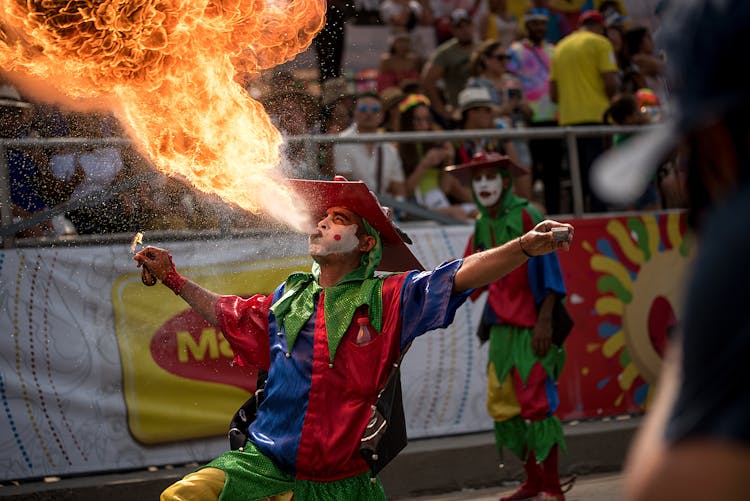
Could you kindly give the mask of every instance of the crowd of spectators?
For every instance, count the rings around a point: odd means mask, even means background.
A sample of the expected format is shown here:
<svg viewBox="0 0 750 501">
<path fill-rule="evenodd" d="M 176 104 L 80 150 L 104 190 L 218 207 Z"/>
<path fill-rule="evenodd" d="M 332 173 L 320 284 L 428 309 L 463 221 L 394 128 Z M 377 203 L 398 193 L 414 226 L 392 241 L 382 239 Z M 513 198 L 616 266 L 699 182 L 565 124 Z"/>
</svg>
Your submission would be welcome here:
<svg viewBox="0 0 750 501">
<path fill-rule="evenodd" d="M 648 27 L 631 25 L 620 1 L 598 1 L 596 10 L 575 13 L 555 11 L 546 0 L 534 0 L 523 13 L 512 12 L 506 0 L 433 1 L 421 0 L 390 0 L 383 2 L 328 2 L 331 19 L 314 43 L 319 64 L 314 78 L 286 68 L 272 71 L 248 85 L 248 92 L 262 102 L 277 128 L 286 136 L 325 134 L 346 136 L 395 132 L 654 123 L 668 114 L 668 87 L 662 75 L 663 58 Z M 253 226 L 259 222 L 218 199 L 197 193 L 185 181 L 160 174 L 125 141 L 115 144 L 67 147 L 9 148 L 6 152 L 15 223 L 36 213 L 66 204 L 66 210 L 20 229 L 17 237 L 137 231 L 146 229 L 193 230 Z M 284 173 L 290 177 L 329 178 L 335 174 L 365 181 L 372 190 L 463 221 L 472 221 L 477 212 L 469 188 L 442 174 L 445 166 L 466 162 L 476 153 L 495 151 L 508 155 L 525 173 L 513 180 L 514 191 L 550 214 L 572 212 L 569 171 L 564 143 L 558 139 L 465 139 L 450 141 L 389 142 L 386 136 L 381 143 L 321 143 L 311 157 L 305 143 L 293 142 L 283 145 Z M 69 112 L 27 101 L 9 82 L 2 82 L 0 135 L 5 138 L 50 137 L 124 138 L 124 133 L 111 115 Z M 356 79 L 342 72 L 342 51 L 346 46 L 344 23 L 383 24 L 388 41 L 387 52 L 373 55 L 367 78 Z M 658 173 L 648 191 L 633 208 L 644 209 L 681 207 L 684 203 L 678 158 L 671 158 Z M 586 211 L 621 209 L 604 205 L 588 190 L 588 167 L 603 150 L 628 139 L 624 136 L 577 138 Z M 415 49 L 415 30 L 427 26 L 434 37 L 434 49 L 425 57 Z"/>
</svg>

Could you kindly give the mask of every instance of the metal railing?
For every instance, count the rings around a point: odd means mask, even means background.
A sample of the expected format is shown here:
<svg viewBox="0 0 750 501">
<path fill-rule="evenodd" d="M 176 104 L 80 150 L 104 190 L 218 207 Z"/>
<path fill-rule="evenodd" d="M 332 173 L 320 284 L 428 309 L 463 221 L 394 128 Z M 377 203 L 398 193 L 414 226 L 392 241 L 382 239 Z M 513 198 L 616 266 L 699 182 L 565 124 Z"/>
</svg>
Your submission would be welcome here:
<svg viewBox="0 0 750 501">
<path fill-rule="evenodd" d="M 646 131 L 660 126 L 578 126 L 508 129 L 455 130 L 424 132 L 410 132 L 363 134 L 351 136 L 321 135 L 289 136 L 284 139 L 288 144 L 303 142 L 306 161 L 312 165 L 318 163 L 318 149 L 321 144 L 350 143 L 455 141 L 481 139 L 521 140 L 538 139 L 560 139 L 565 141 L 571 183 L 573 216 L 580 217 L 584 215 L 584 200 L 582 188 L 580 166 L 576 141 L 578 137 L 610 136 L 617 133 L 628 134 Z M 79 199 L 66 201 L 54 207 L 47 208 L 19 222 L 13 222 L 9 177 L 7 162 L 7 148 L 19 149 L 36 147 L 57 148 L 104 146 L 131 146 L 131 140 L 119 138 L 32 138 L 16 139 L 0 138 L 0 234 L 5 248 L 15 247 L 17 242 L 14 236 L 18 231 L 32 226 L 59 214 L 104 200 L 111 196 L 135 186 L 144 179 L 140 176 L 127 179 L 103 191 Z M 411 215 L 443 224 L 460 224 L 458 220 L 434 212 L 412 203 L 400 201 L 383 194 L 380 199 L 384 204 Z M 123 241 L 126 236 L 114 234 L 85 238 L 65 238 L 66 242 L 77 240 L 81 242 Z M 39 243 L 30 238 L 26 245 L 49 245 L 49 238 Z M 172 232 L 164 231 L 164 236 L 169 238 Z"/>
</svg>

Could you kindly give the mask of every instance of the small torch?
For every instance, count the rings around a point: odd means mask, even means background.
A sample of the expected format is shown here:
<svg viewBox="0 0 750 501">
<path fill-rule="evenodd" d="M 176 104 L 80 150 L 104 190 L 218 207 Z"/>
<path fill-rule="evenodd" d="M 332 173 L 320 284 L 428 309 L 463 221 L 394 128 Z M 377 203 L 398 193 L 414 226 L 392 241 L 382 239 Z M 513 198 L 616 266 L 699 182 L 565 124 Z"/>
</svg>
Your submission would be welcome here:
<svg viewBox="0 0 750 501">
<path fill-rule="evenodd" d="M 141 278 L 142 283 L 147 286 L 152 286 L 156 284 L 157 280 L 155 276 L 149 270 L 146 265 L 142 265 L 142 269 Z M 143 232 L 137 232 L 133 238 L 131 243 L 130 250 L 131 255 L 134 255 L 136 253 L 136 249 L 138 245 L 143 243 Z"/>
</svg>

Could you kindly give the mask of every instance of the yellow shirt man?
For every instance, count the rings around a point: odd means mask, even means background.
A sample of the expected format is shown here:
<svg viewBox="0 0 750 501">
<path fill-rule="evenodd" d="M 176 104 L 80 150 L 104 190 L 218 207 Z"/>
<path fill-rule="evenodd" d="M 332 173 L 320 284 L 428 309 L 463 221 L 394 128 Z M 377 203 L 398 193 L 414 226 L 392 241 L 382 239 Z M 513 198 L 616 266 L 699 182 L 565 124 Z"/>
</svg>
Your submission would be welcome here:
<svg viewBox="0 0 750 501">
<path fill-rule="evenodd" d="M 606 37 L 585 29 L 579 30 L 562 39 L 556 47 L 552 59 L 550 78 L 557 91 L 557 101 L 559 105 L 559 125 L 567 125 L 589 123 L 600 123 L 604 112 L 609 106 L 612 89 L 611 83 L 615 81 L 617 69 L 613 46 Z"/>
</svg>

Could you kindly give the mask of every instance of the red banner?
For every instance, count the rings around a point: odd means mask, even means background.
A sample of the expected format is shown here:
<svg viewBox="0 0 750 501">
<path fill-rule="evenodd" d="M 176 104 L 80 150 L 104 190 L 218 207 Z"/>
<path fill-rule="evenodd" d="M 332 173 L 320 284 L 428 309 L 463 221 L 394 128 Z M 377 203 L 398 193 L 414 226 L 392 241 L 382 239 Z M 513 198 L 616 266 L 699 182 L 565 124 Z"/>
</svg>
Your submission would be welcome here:
<svg viewBox="0 0 750 501">
<path fill-rule="evenodd" d="M 691 251 L 686 235 L 685 215 L 681 213 L 640 214 L 630 216 L 569 220 L 575 227 L 575 244 L 569 253 L 559 253 L 568 292 L 567 307 L 576 324 L 566 344 L 568 358 L 559 382 L 560 404 L 558 415 L 564 420 L 598 417 L 642 412 L 647 405 L 658 374 L 666 341 L 679 316 L 683 282 Z"/>
</svg>

